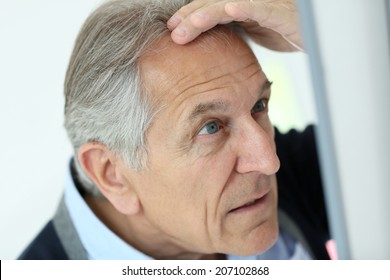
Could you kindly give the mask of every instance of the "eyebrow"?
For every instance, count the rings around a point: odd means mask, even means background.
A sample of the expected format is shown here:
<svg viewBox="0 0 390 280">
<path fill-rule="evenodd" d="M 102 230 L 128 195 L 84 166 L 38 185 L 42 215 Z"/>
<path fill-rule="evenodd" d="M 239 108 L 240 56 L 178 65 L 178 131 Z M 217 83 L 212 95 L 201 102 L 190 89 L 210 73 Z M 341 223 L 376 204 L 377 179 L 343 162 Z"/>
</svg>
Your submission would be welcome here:
<svg viewBox="0 0 390 280">
<path fill-rule="evenodd" d="M 202 103 L 197 104 L 190 114 L 189 118 L 190 122 L 195 120 L 201 116 L 209 112 L 217 112 L 222 113 L 226 112 L 230 109 L 231 105 L 222 100 L 216 100 L 208 102 Z"/>
<path fill-rule="evenodd" d="M 188 119 L 192 122 L 209 112 L 215 112 L 224 113 L 230 110 L 232 106 L 232 105 L 222 100 L 216 100 L 208 102 L 203 102 L 196 105 L 190 114 Z M 272 84 L 273 83 L 268 80 L 266 80 L 263 84 L 259 93 L 259 100 L 261 96 L 262 96 L 265 91 L 269 90 Z"/>
</svg>

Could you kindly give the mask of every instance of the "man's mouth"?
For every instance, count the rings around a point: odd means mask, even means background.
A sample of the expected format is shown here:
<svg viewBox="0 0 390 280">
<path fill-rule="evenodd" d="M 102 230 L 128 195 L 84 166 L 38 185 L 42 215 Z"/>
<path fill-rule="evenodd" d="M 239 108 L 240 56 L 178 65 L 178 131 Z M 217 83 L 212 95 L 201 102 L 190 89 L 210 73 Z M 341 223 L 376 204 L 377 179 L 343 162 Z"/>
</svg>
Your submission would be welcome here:
<svg viewBox="0 0 390 280">
<path fill-rule="evenodd" d="M 260 197 L 255 199 L 253 199 L 240 206 L 233 209 L 228 212 L 229 213 L 237 213 L 254 209 L 263 204 L 266 202 L 268 196 L 268 192 L 266 193 Z"/>
<path fill-rule="evenodd" d="M 243 205 L 243 207 L 250 206 L 254 204 L 255 204 L 258 199 L 254 199 L 254 200 L 247 203 Z"/>
</svg>

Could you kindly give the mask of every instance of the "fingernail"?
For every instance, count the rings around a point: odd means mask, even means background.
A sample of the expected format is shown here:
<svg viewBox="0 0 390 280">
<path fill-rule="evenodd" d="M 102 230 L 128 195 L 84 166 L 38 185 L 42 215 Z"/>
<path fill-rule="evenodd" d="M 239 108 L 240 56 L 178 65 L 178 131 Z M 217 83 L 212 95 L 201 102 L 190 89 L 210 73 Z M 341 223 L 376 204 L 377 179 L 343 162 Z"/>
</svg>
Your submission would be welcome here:
<svg viewBox="0 0 390 280">
<path fill-rule="evenodd" d="M 181 27 L 177 27 L 179 28 L 176 28 L 173 32 L 177 35 L 181 37 L 187 36 L 186 35 L 187 33 L 185 29 Z"/>
</svg>

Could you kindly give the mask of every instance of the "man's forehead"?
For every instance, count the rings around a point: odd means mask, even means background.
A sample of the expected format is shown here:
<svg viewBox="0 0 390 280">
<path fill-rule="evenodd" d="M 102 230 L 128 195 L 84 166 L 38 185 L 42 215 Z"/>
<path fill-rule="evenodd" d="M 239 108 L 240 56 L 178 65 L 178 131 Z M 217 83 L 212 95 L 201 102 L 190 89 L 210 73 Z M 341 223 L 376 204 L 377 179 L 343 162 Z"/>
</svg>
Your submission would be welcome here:
<svg viewBox="0 0 390 280">
<path fill-rule="evenodd" d="M 155 97 L 164 99 L 164 96 L 183 92 L 192 86 L 196 87 L 229 73 L 229 68 L 233 71 L 240 69 L 249 63 L 257 62 L 247 44 L 231 30 L 227 28 L 221 28 L 200 36 L 194 41 L 186 45 L 177 45 L 171 39 L 169 34 L 162 37 L 142 58 L 140 62 L 142 79 L 146 88 Z"/>
<path fill-rule="evenodd" d="M 177 45 L 172 42 L 169 36 L 163 38 L 148 55 L 144 57 L 141 66 L 141 73 L 143 81 L 143 86 L 158 114 L 152 127 L 161 138 L 174 127 L 180 128 L 170 134 L 174 143 L 188 143 L 189 135 L 200 120 L 210 114 L 220 114 L 232 117 L 243 110 L 250 110 L 259 98 L 266 79 L 253 53 L 246 43 L 230 31 L 224 31 L 228 39 L 203 36 L 204 40 L 197 44 L 198 41 L 185 45 Z"/>
</svg>

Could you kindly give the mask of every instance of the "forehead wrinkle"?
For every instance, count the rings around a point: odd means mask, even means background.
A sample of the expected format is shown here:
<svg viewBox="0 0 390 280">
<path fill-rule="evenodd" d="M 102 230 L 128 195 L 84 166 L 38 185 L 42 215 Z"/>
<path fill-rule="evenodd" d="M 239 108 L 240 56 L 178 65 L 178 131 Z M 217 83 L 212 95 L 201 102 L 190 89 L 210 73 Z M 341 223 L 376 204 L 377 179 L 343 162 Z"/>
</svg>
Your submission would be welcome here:
<svg viewBox="0 0 390 280">
<path fill-rule="evenodd" d="M 219 80 L 225 77 L 232 76 L 227 80 L 230 82 L 241 82 L 245 81 L 260 71 L 260 69 L 257 59 L 251 61 L 243 66 L 239 69 L 237 69 L 233 72 L 224 73 L 220 75 L 215 75 L 214 72 L 219 69 L 223 69 L 225 64 L 231 64 L 231 61 L 224 61 L 224 63 L 211 67 L 196 75 L 190 73 L 179 79 L 176 83 L 178 85 L 192 81 L 197 81 L 196 83 L 188 86 L 182 89 L 180 89 L 177 95 L 181 95 L 186 92 L 196 87 L 200 87 Z M 249 77 L 241 78 L 244 74 L 244 71 L 254 66 L 257 66 L 255 72 L 249 75 Z M 245 56 L 252 57 L 251 53 L 244 55 Z"/>
<path fill-rule="evenodd" d="M 179 85 L 184 82 L 184 84 L 189 81 L 196 81 L 196 82 L 187 86 L 182 89 L 179 90 L 176 97 L 183 95 L 187 92 L 193 89 L 198 87 L 200 88 L 204 86 L 206 86 L 210 83 L 212 83 L 231 75 L 231 73 L 224 73 L 211 78 L 206 78 L 212 76 L 213 70 L 217 69 L 222 67 L 222 65 L 220 66 L 216 66 L 208 69 L 208 70 L 198 74 L 198 75 L 189 74 L 178 80 L 177 84 Z M 217 88 L 213 87 L 206 91 L 210 91 Z"/>
<path fill-rule="evenodd" d="M 194 84 L 190 85 L 183 89 L 180 89 L 174 96 L 172 101 L 177 104 L 176 109 L 180 108 L 183 104 L 188 98 L 188 91 L 192 92 L 191 96 L 203 93 L 214 91 L 220 89 L 226 89 L 234 87 L 235 84 L 244 82 L 262 71 L 260 67 L 256 67 L 256 70 L 247 77 L 247 75 L 243 74 L 238 78 L 237 75 L 254 66 L 258 66 L 257 60 L 254 60 L 244 66 L 240 69 L 234 73 L 225 73 L 212 78 L 202 82 L 197 82 Z M 220 86 L 214 86 L 206 90 L 201 89 L 197 91 L 193 89 L 207 87 L 208 84 L 224 78 L 225 77 L 227 78 L 227 82 Z M 193 75 L 189 74 L 178 80 L 177 85 L 184 81 L 184 83 L 187 81 L 195 80 Z M 195 78 L 202 77 L 209 77 L 208 73 L 212 71 L 209 68 L 208 70 L 199 74 L 195 76 Z M 219 65 L 212 68 L 213 69 L 223 67 L 223 65 Z M 245 75 L 245 79 L 241 77 Z M 180 99 L 178 100 L 175 101 L 175 99 Z"/>
</svg>

